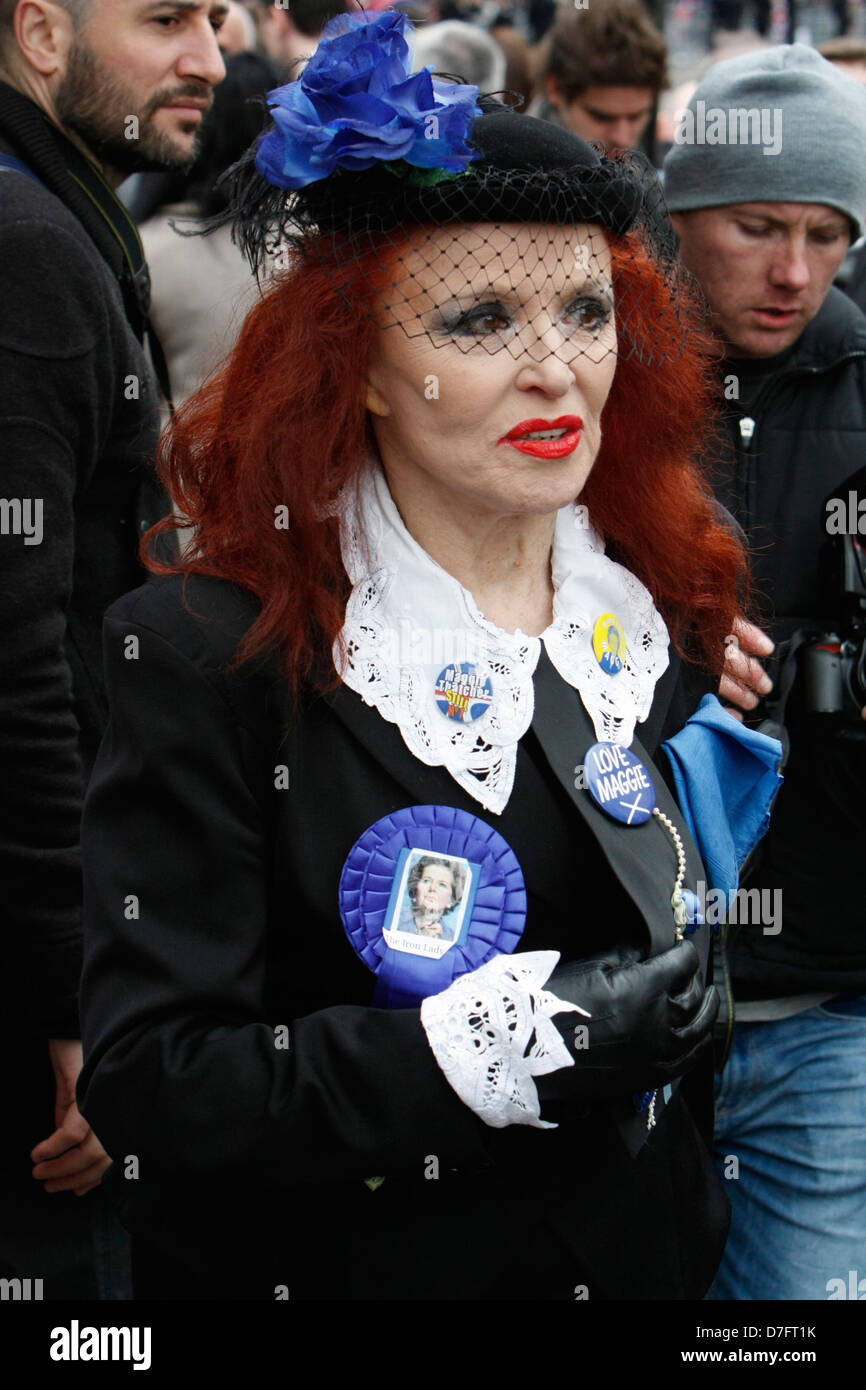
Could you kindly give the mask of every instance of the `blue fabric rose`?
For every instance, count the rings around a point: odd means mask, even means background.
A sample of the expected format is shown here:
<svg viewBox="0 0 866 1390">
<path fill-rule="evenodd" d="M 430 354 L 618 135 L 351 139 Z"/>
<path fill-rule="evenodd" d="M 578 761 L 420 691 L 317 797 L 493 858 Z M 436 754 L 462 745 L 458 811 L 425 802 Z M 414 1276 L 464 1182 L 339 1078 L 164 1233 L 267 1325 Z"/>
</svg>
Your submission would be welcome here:
<svg viewBox="0 0 866 1390">
<path fill-rule="evenodd" d="M 459 174 L 476 155 L 466 142 L 477 114 L 478 87 L 433 79 L 428 69 L 412 74 L 410 49 L 405 36 L 409 24 L 404 13 L 343 14 L 327 24 L 317 51 L 298 80 L 268 93 L 275 128 L 260 140 L 255 159 L 257 169 L 272 185 L 293 190 L 325 178 L 338 168 L 361 172 L 379 163 L 401 161 L 420 169 Z"/>
</svg>

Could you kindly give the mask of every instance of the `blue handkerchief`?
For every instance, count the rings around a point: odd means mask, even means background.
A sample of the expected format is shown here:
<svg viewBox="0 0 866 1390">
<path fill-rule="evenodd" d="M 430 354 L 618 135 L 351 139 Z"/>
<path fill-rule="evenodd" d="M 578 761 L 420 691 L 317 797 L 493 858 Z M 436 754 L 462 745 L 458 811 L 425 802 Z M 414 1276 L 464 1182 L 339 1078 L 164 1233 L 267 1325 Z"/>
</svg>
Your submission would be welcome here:
<svg viewBox="0 0 866 1390">
<path fill-rule="evenodd" d="M 683 729 L 663 744 L 672 768 L 677 799 L 706 868 L 709 886 L 727 893 L 737 890 L 741 865 L 768 828 L 772 803 L 783 779 L 777 771 L 782 755 L 781 742 L 746 726 L 726 712 L 715 695 L 706 695 Z"/>
</svg>

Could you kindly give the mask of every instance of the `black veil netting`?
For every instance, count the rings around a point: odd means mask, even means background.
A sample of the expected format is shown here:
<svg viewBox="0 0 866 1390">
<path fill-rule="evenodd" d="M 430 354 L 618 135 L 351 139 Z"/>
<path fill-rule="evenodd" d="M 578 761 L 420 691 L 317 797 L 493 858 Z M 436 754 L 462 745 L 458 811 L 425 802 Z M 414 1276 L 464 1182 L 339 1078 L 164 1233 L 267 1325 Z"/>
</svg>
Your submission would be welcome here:
<svg viewBox="0 0 866 1390">
<path fill-rule="evenodd" d="M 377 164 L 361 173 L 341 169 L 294 192 L 273 185 L 255 168 L 255 145 L 222 177 L 232 192 L 228 208 L 204 229 L 227 224 L 260 280 L 279 268 L 300 271 L 306 264 L 327 263 L 357 303 L 358 269 L 376 280 L 375 316 L 383 328 L 399 324 L 410 338 L 425 333 L 433 344 L 543 356 L 552 351 L 568 360 L 585 352 L 596 362 L 612 351 L 653 364 L 678 358 L 698 311 L 690 278 L 680 269 L 658 179 L 643 155 L 630 150 L 611 160 L 559 125 L 517 114 L 490 97 L 481 99 L 470 142 L 480 156 L 459 174 Z M 664 283 L 662 294 L 647 261 Z"/>
</svg>

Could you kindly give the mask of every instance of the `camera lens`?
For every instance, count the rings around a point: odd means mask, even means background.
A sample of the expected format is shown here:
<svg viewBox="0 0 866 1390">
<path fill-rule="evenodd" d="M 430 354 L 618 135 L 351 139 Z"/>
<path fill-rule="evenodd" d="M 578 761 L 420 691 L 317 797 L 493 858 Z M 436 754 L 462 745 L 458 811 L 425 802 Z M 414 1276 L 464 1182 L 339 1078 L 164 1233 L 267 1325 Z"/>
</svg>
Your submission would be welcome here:
<svg viewBox="0 0 866 1390">
<path fill-rule="evenodd" d="M 843 711 L 845 702 L 841 643 L 835 634 L 829 634 L 803 650 L 801 656 L 804 690 L 804 704 L 807 712 L 817 714 L 837 714 Z"/>
</svg>

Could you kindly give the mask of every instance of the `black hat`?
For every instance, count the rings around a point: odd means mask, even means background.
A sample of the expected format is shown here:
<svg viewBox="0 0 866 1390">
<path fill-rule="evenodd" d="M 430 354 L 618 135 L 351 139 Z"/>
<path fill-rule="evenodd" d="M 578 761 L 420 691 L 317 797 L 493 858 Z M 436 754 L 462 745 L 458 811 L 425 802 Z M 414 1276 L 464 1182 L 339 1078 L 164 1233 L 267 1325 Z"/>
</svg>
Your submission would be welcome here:
<svg viewBox="0 0 866 1390">
<path fill-rule="evenodd" d="M 475 87 L 410 69 L 409 26 L 404 15 L 387 13 L 343 15 L 327 27 L 321 45 L 298 81 L 268 93 L 273 123 L 225 178 L 233 184 L 233 202 L 217 223 L 229 222 L 257 273 L 271 268 L 274 254 L 286 251 L 293 271 L 312 261 L 345 269 L 345 295 L 354 305 L 358 299 L 356 271 L 362 261 L 372 281 L 400 266 L 387 294 L 374 311 L 383 327 L 397 321 L 410 336 L 428 331 L 421 305 L 426 295 L 444 303 L 467 268 L 463 299 L 471 296 L 488 265 L 512 280 L 506 305 L 489 294 L 436 340 L 455 342 L 463 349 L 522 352 L 533 339 L 535 312 L 518 301 L 536 294 L 535 279 L 557 275 L 556 296 L 571 295 L 555 312 L 570 354 L 628 350 L 632 316 L 643 314 L 633 295 L 627 313 L 617 293 L 619 270 L 610 271 L 610 244 L 629 234 L 627 255 L 647 253 L 673 289 L 673 240 L 664 220 L 659 185 L 644 157 L 633 152 L 612 160 L 560 125 L 515 113 L 492 96 L 480 97 Z M 551 229 L 548 237 L 522 230 L 540 224 Z M 454 227 L 453 240 L 443 243 L 440 228 Z M 506 246 L 520 245 L 516 261 Z"/>
<path fill-rule="evenodd" d="M 341 169 L 294 192 L 274 185 L 257 170 L 255 147 L 227 174 L 236 187 L 230 214 L 236 234 L 255 269 L 261 269 L 270 254 L 287 242 L 303 252 L 317 236 L 344 238 L 362 255 L 378 238 L 419 226 L 479 222 L 539 222 L 560 225 L 595 222 L 617 236 L 633 229 L 647 232 L 653 221 L 653 204 L 661 201 L 651 170 L 642 156 L 633 152 L 618 161 L 609 160 L 567 129 L 547 121 L 514 113 L 492 98 L 480 98 L 482 114 L 475 119 L 469 145 L 480 155 L 461 173 L 419 186 L 383 164 L 359 172 Z"/>
<path fill-rule="evenodd" d="M 367 235 L 415 225 L 467 222 L 542 222 L 560 224 L 595 222 L 618 234 L 628 231 L 639 214 L 645 193 L 639 176 L 601 158 L 591 146 L 561 126 L 513 112 L 494 101 L 473 125 L 469 145 L 481 154 L 463 173 L 420 188 L 400 179 L 383 166 L 358 173 L 341 171 L 298 192 L 294 214 L 325 232 Z"/>
</svg>

